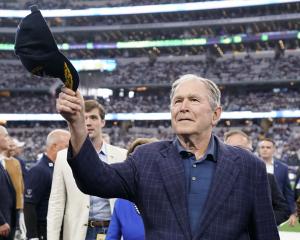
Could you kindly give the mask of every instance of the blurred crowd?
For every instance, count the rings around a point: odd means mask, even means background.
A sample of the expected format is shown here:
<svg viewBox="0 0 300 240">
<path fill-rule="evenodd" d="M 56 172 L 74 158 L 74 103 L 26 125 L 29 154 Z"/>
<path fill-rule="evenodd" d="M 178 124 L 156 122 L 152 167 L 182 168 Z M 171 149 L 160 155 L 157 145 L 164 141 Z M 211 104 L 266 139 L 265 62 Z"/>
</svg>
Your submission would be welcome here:
<svg viewBox="0 0 300 240">
<path fill-rule="evenodd" d="M 265 57 L 259 55 L 255 56 L 255 54 L 243 56 L 228 55 L 221 58 L 210 58 L 201 56 L 173 58 L 159 58 L 151 60 L 147 58 L 131 59 L 118 59 L 116 71 L 108 72 L 92 71 L 89 73 L 85 72 L 84 75 L 88 75 L 85 80 L 82 76 L 82 87 L 88 88 L 91 87 L 104 87 L 124 85 L 132 86 L 145 85 L 155 85 L 159 86 L 164 85 L 169 86 L 177 77 L 186 73 L 193 73 L 212 80 L 218 84 L 238 83 L 269 82 L 274 82 L 295 81 L 299 80 L 300 72 L 299 62 L 300 58 L 300 54 L 286 54 L 278 59 L 274 59 L 274 52 L 273 55 Z M 48 88 L 58 82 L 53 79 L 44 79 L 37 77 L 32 77 L 20 64 L 4 63 L 0 64 L 0 87 L 13 89 L 16 88 L 28 89 Z"/>
<path fill-rule="evenodd" d="M 298 124 L 291 124 L 275 122 L 267 129 L 259 122 L 249 124 L 249 120 L 244 123 L 235 124 L 234 127 L 228 125 L 228 121 L 222 121 L 215 130 L 215 133 L 222 139 L 225 133 L 231 129 L 240 129 L 247 133 L 253 140 L 254 150 L 257 146 L 258 140 L 266 136 L 271 137 L 276 141 L 277 148 L 276 157 L 291 166 L 298 166 L 300 163 L 300 128 Z M 126 148 L 135 138 L 144 137 L 150 138 L 154 137 L 158 139 L 170 139 L 174 136 L 169 121 L 145 121 L 139 122 L 134 122 L 112 123 L 108 122 L 104 132 L 110 136 L 110 142 L 114 145 Z M 26 159 L 28 166 L 35 162 L 39 155 L 44 149 L 46 136 L 52 130 L 56 128 L 66 128 L 66 122 L 38 123 L 32 123 L 30 124 L 15 124 L 8 126 L 8 130 L 11 136 L 24 143 L 23 159 Z"/>
<path fill-rule="evenodd" d="M 223 93 L 222 102 L 224 112 L 225 111 L 243 111 L 264 112 L 280 110 L 298 110 L 300 105 L 300 94 L 299 89 L 275 88 L 276 89 L 264 90 L 257 89 L 249 90 L 243 89 L 239 91 L 227 91 Z M 169 108 L 169 97 L 166 93 L 169 89 L 161 89 L 157 88 L 150 91 L 145 92 L 136 92 L 136 95 L 132 97 L 126 96 L 116 96 L 116 94 L 107 98 L 98 97 L 98 99 L 105 107 L 108 113 L 143 113 L 164 112 L 168 112 Z M 27 93 L 18 93 L 11 96 L 0 96 L 1 112 L 4 113 L 55 113 L 55 96 L 48 93 L 42 93 L 31 92 Z"/>
</svg>

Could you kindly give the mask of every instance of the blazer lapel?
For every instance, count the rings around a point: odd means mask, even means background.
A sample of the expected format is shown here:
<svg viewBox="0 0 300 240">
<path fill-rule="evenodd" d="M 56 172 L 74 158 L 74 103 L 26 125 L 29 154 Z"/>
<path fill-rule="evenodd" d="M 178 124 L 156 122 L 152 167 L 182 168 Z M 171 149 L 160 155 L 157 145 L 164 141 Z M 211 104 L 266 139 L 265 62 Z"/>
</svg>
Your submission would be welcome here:
<svg viewBox="0 0 300 240">
<path fill-rule="evenodd" d="M 162 156 L 163 154 L 163 159 L 160 159 L 157 161 L 163 181 L 163 183 L 172 207 L 180 226 L 181 227 L 186 239 L 191 239 L 191 232 L 189 222 L 187 207 L 184 168 L 182 160 L 179 155 L 172 143 L 171 142 L 171 146 L 161 151 Z"/>
<path fill-rule="evenodd" d="M 232 189 L 235 184 L 236 179 L 239 173 L 239 169 L 235 163 L 237 156 L 232 156 L 225 148 L 223 144 L 218 141 L 218 156 L 217 165 L 216 169 L 207 200 L 206 201 L 202 215 L 200 220 L 199 225 L 200 226 L 198 231 L 195 235 L 193 239 L 201 239 L 201 235 L 205 229 L 218 212 L 223 203 L 226 199 L 230 193 Z"/>
<path fill-rule="evenodd" d="M 273 165 L 274 163 L 274 175 L 278 177 L 279 175 L 279 165 L 275 159 Z"/>
</svg>

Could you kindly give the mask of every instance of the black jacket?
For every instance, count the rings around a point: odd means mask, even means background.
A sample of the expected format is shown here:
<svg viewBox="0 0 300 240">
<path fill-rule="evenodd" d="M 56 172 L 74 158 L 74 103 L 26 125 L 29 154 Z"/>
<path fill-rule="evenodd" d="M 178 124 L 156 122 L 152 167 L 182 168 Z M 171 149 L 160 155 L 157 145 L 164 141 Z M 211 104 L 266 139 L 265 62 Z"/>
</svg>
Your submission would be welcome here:
<svg viewBox="0 0 300 240">
<path fill-rule="evenodd" d="M 270 187 L 272 203 L 273 208 L 276 221 L 277 225 L 279 225 L 285 221 L 288 220 L 290 213 L 289 207 L 288 204 L 283 195 L 279 189 L 278 185 L 275 178 L 273 174 L 268 174 L 268 179 Z"/>
</svg>

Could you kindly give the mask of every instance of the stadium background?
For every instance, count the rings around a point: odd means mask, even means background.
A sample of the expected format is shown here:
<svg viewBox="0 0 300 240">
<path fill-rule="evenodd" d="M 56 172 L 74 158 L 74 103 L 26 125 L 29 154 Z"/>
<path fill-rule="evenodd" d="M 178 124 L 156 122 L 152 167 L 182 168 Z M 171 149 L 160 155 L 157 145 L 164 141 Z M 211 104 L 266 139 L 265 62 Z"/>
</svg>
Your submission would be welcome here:
<svg viewBox="0 0 300 240">
<path fill-rule="evenodd" d="M 214 80 L 222 91 L 223 118 L 214 132 L 222 138 L 223 133 L 233 128 L 241 129 L 250 135 L 255 145 L 261 137 L 271 137 L 276 141 L 278 149 L 276 157 L 289 165 L 292 179 L 300 160 L 300 54 L 299 42 L 300 36 L 300 1 L 217 1 L 212 4 L 208 1 L 150 0 L 135 1 L 131 0 L 77 0 L 28 1 L 24 0 L 0 0 L 0 119 L 8 128 L 10 134 L 22 141 L 26 142 L 24 155 L 28 165 L 36 161 L 38 154 L 42 152 L 46 136 L 52 128 L 60 127 L 65 128 L 66 124 L 55 113 L 55 93 L 61 82 L 56 79 L 34 77 L 26 72 L 13 52 L 13 46 L 16 30 L 21 17 L 17 15 L 18 11 L 5 12 L 1 10 L 23 10 L 36 3 L 41 10 L 50 9 L 60 9 L 87 10 L 82 16 L 63 16 L 68 10 L 54 12 L 52 17 L 46 19 L 62 52 L 74 63 L 79 72 L 81 81 L 80 88 L 86 98 L 95 98 L 105 105 L 108 114 L 105 132 L 109 134 L 113 144 L 126 147 L 135 137 L 156 137 L 160 139 L 172 138 L 172 133 L 168 116 L 170 86 L 173 81 L 183 74 L 192 73 Z M 172 11 L 163 12 L 168 3 L 177 4 Z M 93 12 L 90 8 L 107 8 L 114 11 L 97 10 Z M 122 7 L 126 7 L 126 14 L 118 14 Z M 226 7 L 227 2 L 235 3 L 236 7 Z M 238 6 L 243 3 L 255 3 L 250 6 Z"/>
</svg>

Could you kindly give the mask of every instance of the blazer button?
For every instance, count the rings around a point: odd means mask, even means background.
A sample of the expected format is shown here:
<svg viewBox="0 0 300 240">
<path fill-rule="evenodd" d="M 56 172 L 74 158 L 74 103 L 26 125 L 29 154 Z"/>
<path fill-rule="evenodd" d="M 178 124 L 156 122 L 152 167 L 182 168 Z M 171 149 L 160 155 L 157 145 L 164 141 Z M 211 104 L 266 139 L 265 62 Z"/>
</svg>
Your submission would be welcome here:
<svg viewBox="0 0 300 240">
<path fill-rule="evenodd" d="M 90 208 L 89 204 L 88 206 L 87 204 L 87 208 Z"/>
</svg>

